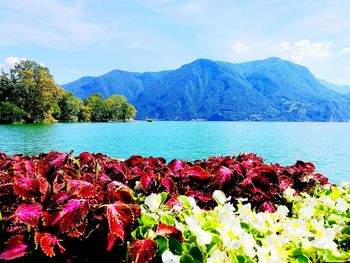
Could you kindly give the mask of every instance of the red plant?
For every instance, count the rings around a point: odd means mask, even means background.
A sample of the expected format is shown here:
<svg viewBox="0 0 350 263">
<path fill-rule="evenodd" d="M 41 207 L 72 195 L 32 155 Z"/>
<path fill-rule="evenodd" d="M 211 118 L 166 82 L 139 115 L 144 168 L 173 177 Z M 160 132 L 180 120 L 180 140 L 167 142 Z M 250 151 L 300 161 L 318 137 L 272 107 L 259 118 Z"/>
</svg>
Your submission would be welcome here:
<svg viewBox="0 0 350 263">
<path fill-rule="evenodd" d="M 11 157 L 0 152 L 0 259 L 6 260 L 24 258 L 31 262 L 45 262 L 48 256 L 55 256 L 61 261 L 114 261 L 116 256 L 126 252 L 128 242 L 132 242 L 131 233 L 137 225 L 141 210 L 133 196 L 141 197 L 150 193 L 169 192 L 165 204 L 172 206 L 182 206 L 177 197 L 182 194 L 194 197 L 200 207 L 209 209 L 216 206 L 211 194 L 218 188 L 231 198 L 231 202 L 236 203 L 238 198 L 245 198 L 259 211 L 275 212 L 275 205 L 287 203 L 282 194 L 287 188 L 292 187 L 298 192 L 311 191 L 317 185 L 324 185 L 328 183 L 327 178 L 320 174 L 315 174 L 313 164 L 299 161 L 294 165 L 285 167 L 275 164 L 264 164 L 263 159 L 253 154 L 242 154 L 238 156 L 213 157 L 203 160 L 188 162 L 181 160 L 173 160 L 167 164 L 164 158 L 133 156 L 123 162 L 101 154 L 82 153 L 77 157 L 64 153 L 52 152 L 35 157 L 16 155 Z M 137 262 L 146 262 L 156 256 L 157 244 L 151 240 L 135 240 L 130 247 L 130 258 Z M 159 224 L 156 230 L 158 234 L 182 240 L 182 233 L 173 226 Z"/>
</svg>

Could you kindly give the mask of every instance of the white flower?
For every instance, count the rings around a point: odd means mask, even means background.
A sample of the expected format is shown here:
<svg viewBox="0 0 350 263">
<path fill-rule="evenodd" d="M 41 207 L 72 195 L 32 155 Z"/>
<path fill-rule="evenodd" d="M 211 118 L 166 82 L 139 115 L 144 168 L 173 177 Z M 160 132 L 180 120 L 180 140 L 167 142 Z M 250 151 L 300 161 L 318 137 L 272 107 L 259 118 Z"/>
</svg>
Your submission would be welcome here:
<svg viewBox="0 0 350 263">
<path fill-rule="evenodd" d="M 222 251 L 217 249 L 218 250 L 216 250 L 210 254 L 210 256 L 207 260 L 208 263 L 220 263 L 229 262 L 229 260 L 226 252 Z"/>
<path fill-rule="evenodd" d="M 225 203 L 227 199 L 225 195 L 222 191 L 218 190 L 216 190 L 212 193 L 214 194 L 212 195 L 214 199 L 219 205 L 221 204 L 225 204 Z"/>
<path fill-rule="evenodd" d="M 324 203 L 324 204 L 328 206 L 333 207 L 335 206 L 335 202 L 328 196 L 321 196 L 319 199 L 320 201 Z"/>
<path fill-rule="evenodd" d="M 309 206 L 306 206 L 302 207 L 299 211 L 299 218 L 302 219 L 309 219 L 307 220 L 311 219 L 312 216 L 314 211 L 313 207 Z"/>
<path fill-rule="evenodd" d="M 285 189 L 285 191 L 283 193 L 284 199 L 285 197 L 288 202 L 292 202 L 294 199 L 295 190 L 289 187 L 290 188 Z"/>
<path fill-rule="evenodd" d="M 197 236 L 197 240 L 196 238 L 198 244 L 201 245 L 207 245 L 211 243 L 212 237 L 211 233 L 207 231 L 201 230 L 202 231 L 197 231 L 196 236 Z"/>
<path fill-rule="evenodd" d="M 289 220 L 285 222 L 284 233 L 287 237 L 295 241 L 295 240 L 299 240 L 304 237 L 308 236 L 312 236 L 312 234 L 309 230 L 308 232 L 307 226 L 305 221 L 300 219 L 295 219 L 297 220 Z"/>
<path fill-rule="evenodd" d="M 142 185 L 140 182 L 141 181 L 137 181 L 136 180 L 134 189 L 137 190 L 141 189 Z"/>
<path fill-rule="evenodd" d="M 349 207 L 347 203 L 344 201 L 345 200 L 339 197 L 336 201 L 336 208 L 341 212 L 346 212 Z"/>
<path fill-rule="evenodd" d="M 162 257 L 162 262 L 165 263 L 179 263 L 180 261 L 180 256 L 176 255 L 175 255 L 169 250 L 167 250 L 163 252 Z"/>
<path fill-rule="evenodd" d="M 188 197 L 188 201 L 189 203 L 192 207 L 193 208 L 197 206 L 196 203 L 195 199 L 192 197 Z"/>
<path fill-rule="evenodd" d="M 255 250 L 256 245 L 254 237 L 250 234 L 244 232 L 240 239 L 241 241 L 242 246 L 243 244 L 245 254 L 250 257 L 253 258 L 254 258 L 256 253 Z"/>
<path fill-rule="evenodd" d="M 231 248 L 234 249 L 239 249 L 241 246 L 241 244 L 239 240 L 233 240 L 231 243 Z"/>
<path fill-rule="evenodd" d="M 183 224 L 182 223 L 177 221 L 176 219 L 175 221 L 175 227 L 181 231 L 182 232 L 184 232 L 185 229 Z"/>
<path fill-rule="evenodd" d="M 220 222 L 227 221 L 231 221 L 229 220 L 233 217 L 234 207 L 230 204 L 226 204 L 222 206 L 217 206 L 218 214 L 218 219 Z"/>
<path fill-rule="evenodd" d="M 152 211 L 154 211 L 158 209 L 160 205 L 162 200 L 160 195 L 158 195 L 153 193 L 147 197 L 144 202 L 149 208 Z"/>
<path fill-rule="evenodd" d="M 281 206 L 278 206 L 276 213 L 280 218 L 285 218 L 288 214 L 289 213 L 289 209 L 285 206 L 283 205 L 279 205 Z"/>
</svg>

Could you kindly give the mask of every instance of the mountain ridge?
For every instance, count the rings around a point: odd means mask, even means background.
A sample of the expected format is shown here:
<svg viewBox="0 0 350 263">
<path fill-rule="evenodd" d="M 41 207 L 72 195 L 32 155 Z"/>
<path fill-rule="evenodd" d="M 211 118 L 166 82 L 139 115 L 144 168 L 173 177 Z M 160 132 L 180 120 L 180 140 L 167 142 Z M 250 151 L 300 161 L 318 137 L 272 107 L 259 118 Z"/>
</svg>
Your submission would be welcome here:
<svg viewBox="0 0 350 263">
<path fill-rule="evenodd" d="M 67 90 L 71 91 L 77 96 L 83 99 L 97 91 L 105 97 L 115 94 L 123 95 L 136 106 L 138 112 L 137 119 L 143 119 L 150 118 L 164 120 L 188 120 L 197 119 L 234 121 L 238 120 L 257 121 L 350 121 L 350 102 L 349 97 L 338 93 L 321 84 L 307 68 L 279 58 L 273 57 L 267 59 L 241 63 L 234 63 L 204 59 L 198 59 L 190 63 L 185 64 L 177 69 L 154 72 L 131 72 L 120 70 L 113 70 L 98 77 L 84 77 L 62 86 Z"/>
</svg>

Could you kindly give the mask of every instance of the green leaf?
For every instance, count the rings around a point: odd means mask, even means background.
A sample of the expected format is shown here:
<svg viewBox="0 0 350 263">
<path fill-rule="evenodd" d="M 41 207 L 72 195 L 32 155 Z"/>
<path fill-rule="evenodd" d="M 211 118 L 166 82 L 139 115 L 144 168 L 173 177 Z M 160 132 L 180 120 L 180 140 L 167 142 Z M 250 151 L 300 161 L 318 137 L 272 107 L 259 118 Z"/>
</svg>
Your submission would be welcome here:
<svg viewBox="0 0 350 263">
<path fill-rule="evenodd" d="M 238 255 L 236 256 L 238 263 L 245 263 L 246 262 L 246 258 L 245 257 L 241 255 Z"/>
<path fill-rule="evenodd" d="M 186 254 L 186 255 L 181 256 L 180 261 L 180 263 L 192 263 L 197 261 L 191 256 Z"/>
<path fill-rule="evenodd" d="M 179 197 L 178 195 L 178 200 L 180 200 L 183 205 L 183 208 L 186 209 L 191 209 L 192 207 L 188 200 L 188 197 L 186 196 L 180 195 Z"/>
<path fill-rule="evenodd" d="M 163 192 L 160 194 L 161 198 L 161 204 L 163 204 L 166 200 L 168 196 L 168 193 L 167 192 Z"/>
<path fill-rule="evenodd" d="M 198 247 L 195 246 L 193 247 L 189 250 L 189 254 L 195 259 L 201 262 L 203 261 L 203 255 L 201 251 Z"/>
<path fill-rule="evenodd" d="M 181 255 L 183 250 L 182 247 L 182 246 L 181 242 L 177 239 L 170 237 L 169 238 L 169 248 L 172 253 L 177 255 Z"/>
<path fill-rule="evenodd" d="M 307 256 L 303 255 L 300 255 L 297 257 L 298 263 L 309 263 L 309 260 Z"/>
<path fill-rule="evenodd" d="M 158 224 L 158 220 L 157 220 L 153 217 L 144 213 L 142 213 L 140 219 L 139 219 L 142 225 L 148 226 L 150 225 L 154 225 Z"/>
<path fill-rule="evenodd" d="M 158 248 L 157 255 L 160 256 L 162 255 L 164 251 L 169 249 L 169 241 L 166 237 L 162 236 L 158 236 L 153 240 L 158 243 Z"/>
<path fill-rule="evenodd" d="M 247 230 L 251 229 L 250 228 L 250 225 L 244 222 L 240 222 L 240 224 L 242 228 L 242 229 Z"/>
<path fill-rule="evenodd" d="M 162 215 L 160 218 L 160 222 L 161 222 L 168 225 L 174 226 L 175 224 L 175 220 L 173 216 L 171 215 Z"/>
<path fill-rule="evenodd" d="M 150 228 L 147 226 L 140 226 L 131 233 L 131 234 L 134 239 L 138 238 L 136 239 L 143 239 L 145 238 L 147 233 Z"/>
</svg>

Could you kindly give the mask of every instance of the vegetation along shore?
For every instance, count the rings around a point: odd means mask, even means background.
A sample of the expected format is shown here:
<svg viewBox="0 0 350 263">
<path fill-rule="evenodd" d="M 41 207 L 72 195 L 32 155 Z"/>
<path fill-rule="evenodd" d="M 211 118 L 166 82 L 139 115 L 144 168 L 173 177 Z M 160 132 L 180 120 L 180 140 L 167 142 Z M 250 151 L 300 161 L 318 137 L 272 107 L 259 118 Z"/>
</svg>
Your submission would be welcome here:
<svg viewBox="0 0 350 263">
<path fill-rule="evenodd" d="M 344 262 L 350 260 L 350 227 L 350 183 L 344 183 L 337 186 L 329 183 L 326 177 L 315 172 L 314 164 L 300 161 L 290 166 L 264 163 L 263 159 L 253 154 L 241 154 L 237 156 L 211 157 L 205 160 L 190 161 L 174 160 L 167 163 L 164 158 L 133 156 L 125 160 L 112 159 L 103 154 L 92 154 L 85 152 L 76 157 L 69 153 L 51 152 L 37 156 L 29 156 L 0 154 L 0 259 L 24 262 L 49 262 L 51 257 L 58 262 L 175 262 Z"/>
<path fill-rule="evenodd" d="M 103 101 L 102 94 L 95 93 L 83 100 L 74 96 L 72 92 L 65 91 L 56 84 L 48 68 L 42 66 L 34 61 L 22 60 L 16 64 L 8 73 L 2 72 L 0 75 L 0 123 L 53 123 L 58 121 L 65 122 L 80 122 L 125 121 L 132 119 L 136 114 L 136 110 L 133 105 L 127 102 L 125 97 L 120 95 L 112 95 Z"/>
</svg>

